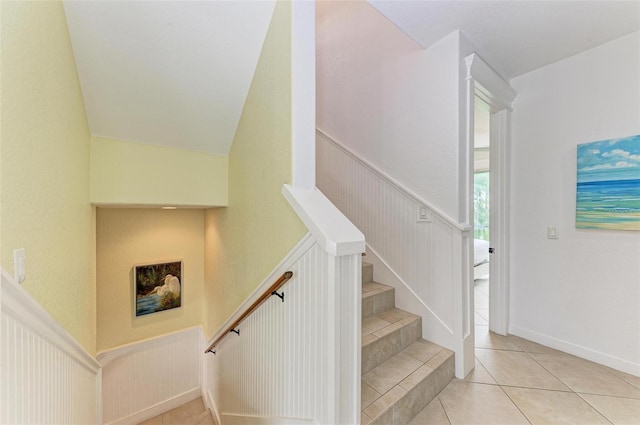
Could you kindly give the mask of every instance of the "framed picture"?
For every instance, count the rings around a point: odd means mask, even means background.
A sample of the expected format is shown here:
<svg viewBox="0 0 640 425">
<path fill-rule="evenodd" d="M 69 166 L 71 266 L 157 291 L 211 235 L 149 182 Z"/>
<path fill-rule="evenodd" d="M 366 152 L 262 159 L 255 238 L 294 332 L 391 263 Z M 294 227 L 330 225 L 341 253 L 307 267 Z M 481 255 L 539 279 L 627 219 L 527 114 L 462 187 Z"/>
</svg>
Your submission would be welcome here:
<svg viewBox="0 0 640 425">
<path fill-rule="evenodd" d="M 640 230 L 640 135 L 617 139 L 613 139 L 577 145 L 577 153 L 576 227 L 594 229 Z"/>
<path fill-rule="evenodd" d="M 183 279 L 183 265 L 181 260 L 167 262 L 138 265 L 134 266 L 134 286 L 135 316 L 137 317 L 162 311 L 181 307 Z"/>
</svg>

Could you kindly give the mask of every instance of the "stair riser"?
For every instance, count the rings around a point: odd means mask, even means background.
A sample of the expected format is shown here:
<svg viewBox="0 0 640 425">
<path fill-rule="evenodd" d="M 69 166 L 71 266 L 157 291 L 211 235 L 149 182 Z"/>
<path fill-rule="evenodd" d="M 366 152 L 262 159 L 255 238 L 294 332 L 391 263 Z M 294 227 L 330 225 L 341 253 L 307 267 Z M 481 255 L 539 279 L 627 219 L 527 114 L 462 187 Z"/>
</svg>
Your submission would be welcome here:
<svg viewBox="0 0 640 425">
<path fill-rule="evenodd" d="M 382 337 L 362 347 L 362 375 L 366 373 L 400 352 L 416 341 L 421 338 L 421 318 L 417 318 L 410 322 Z"/>
<path fill-rule="evenodd" d="M 362 297 L 362 318 L 364 319 L 383 312 L 395 307 L 395 290 L 386 291 L 369 296 Z"/>
<path fill-rule="evenodd" d="M 362 282 L 363 284 L 373 282 L 373 265 L 368 263 L 363 263 L 362 266 Z"/>
<path fill-rule="evenodd" d="M 381 415 L 374 420 L 370 425 L 406 425 L 439 393 L 441 392 L 452 379 L 454 375 L 454 357 L 450 356 L 447 360 L 440 365 L 436 370 L 415 386 Z"/>
</svg>

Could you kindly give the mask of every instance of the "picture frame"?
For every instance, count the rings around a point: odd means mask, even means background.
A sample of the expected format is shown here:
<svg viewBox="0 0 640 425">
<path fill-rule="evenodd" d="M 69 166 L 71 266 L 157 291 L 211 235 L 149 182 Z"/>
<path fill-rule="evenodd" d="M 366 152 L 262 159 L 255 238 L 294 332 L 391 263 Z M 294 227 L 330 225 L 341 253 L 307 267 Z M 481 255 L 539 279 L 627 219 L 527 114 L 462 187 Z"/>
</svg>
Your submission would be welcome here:
<svg viewBox="0 0 640 425">
<path fill-rule="evenodd" d="M 640 134 L 628 137 L 581 144 L 577 145 L 577 177 L 576 200 L 576 228 L 589 229 L 618 230 L 640 230 Z"/>
<path fill-rule="evenodd" d="M 134 316 L 138 317 L 182 307 L 183 283 L 183 264 L 182 260 L 172 260 L 163 262 L 140 264 L 134 266 L 133 274 L 134 276 L 133 293 L 134 301 Z"/>
</svg>

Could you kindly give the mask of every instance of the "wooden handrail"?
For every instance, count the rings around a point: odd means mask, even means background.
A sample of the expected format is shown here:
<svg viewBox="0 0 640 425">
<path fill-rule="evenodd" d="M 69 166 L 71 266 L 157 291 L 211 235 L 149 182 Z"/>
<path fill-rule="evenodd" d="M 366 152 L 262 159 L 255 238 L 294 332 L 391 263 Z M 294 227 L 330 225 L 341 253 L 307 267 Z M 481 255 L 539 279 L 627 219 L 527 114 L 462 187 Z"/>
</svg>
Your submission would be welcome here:
<svg viewBox="0 0 640 425">
<path fill-rule="evenodd" d="M 215 353 L 213 350 L 223 338 L 232 332 L 236 331 L 236 328 L 268 298 L 288 281 L 293 277 L 293 271 L 287 271 L 272 285 L 247 309 L 239 317 L 229 328 L 208 347 L 204 354 L 211 352 Z"/>
</svg>

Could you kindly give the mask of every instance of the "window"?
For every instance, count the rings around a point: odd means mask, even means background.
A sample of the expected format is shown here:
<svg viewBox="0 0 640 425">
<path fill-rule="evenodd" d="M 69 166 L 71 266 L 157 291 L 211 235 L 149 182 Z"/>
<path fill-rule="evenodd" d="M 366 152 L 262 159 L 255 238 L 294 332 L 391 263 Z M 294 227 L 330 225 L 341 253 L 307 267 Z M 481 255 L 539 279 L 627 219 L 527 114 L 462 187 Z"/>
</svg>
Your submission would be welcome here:
<svg viewBox="0 0 640 425">
<path fill-rule="evenodd" d="M 474 238 L 477 239 L 489 240 L 489 172 L 474 173 Z"/>
</svg>

